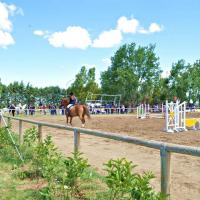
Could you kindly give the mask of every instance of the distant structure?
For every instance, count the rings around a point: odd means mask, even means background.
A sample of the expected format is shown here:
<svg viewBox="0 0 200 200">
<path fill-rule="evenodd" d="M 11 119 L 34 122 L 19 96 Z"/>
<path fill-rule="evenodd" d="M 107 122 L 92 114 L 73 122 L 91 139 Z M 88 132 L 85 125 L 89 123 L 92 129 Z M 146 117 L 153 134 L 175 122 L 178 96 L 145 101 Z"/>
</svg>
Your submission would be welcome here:
<svg viewBox="0 0 200 200">
<path fill-rule="evenodd" d="M 112 95 L 106 94 L 94 94 L 89 92 L 86 97 L 86 101 L 85 99 L 86 104 L 90 106 L 91 105 L 97 106 L 104 107 L 107 105 L 113 105 L 117 107 L 120 107 L 121 103 L 121 94 Z"/>
</svg>

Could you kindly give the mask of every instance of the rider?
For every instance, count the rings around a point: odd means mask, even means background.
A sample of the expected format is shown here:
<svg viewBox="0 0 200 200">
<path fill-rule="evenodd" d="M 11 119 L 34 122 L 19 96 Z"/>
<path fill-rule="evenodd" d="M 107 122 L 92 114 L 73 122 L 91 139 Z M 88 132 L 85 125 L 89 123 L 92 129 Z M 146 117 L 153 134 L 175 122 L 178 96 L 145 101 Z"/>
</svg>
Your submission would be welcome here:
<svg viewBox="0 0 200 200">
<path fill-rule="evenodd" d="M 67 107 L 67 112 L 69 113 L 70 108 L 76 104 L 77 104 L 77 99 L 72 91 L 71 93 L 70 91 L 69 98 L 69 105 Z"/>
</svg>

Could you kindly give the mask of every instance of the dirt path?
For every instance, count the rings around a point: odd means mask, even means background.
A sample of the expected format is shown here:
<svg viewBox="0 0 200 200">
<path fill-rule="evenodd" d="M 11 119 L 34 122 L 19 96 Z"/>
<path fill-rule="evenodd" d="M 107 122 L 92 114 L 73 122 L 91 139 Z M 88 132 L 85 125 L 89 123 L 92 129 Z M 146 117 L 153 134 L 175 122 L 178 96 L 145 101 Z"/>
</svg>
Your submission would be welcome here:
<svg viewBox="0 0 200 200">
<path fill-rule="evenodd" d="M 87 135 L 81 135 L 81 150 L 89 160 L 90 164 L 96 168 L 99 172 L 104 173 L 103 168 L 103 164 L 110 159 L 113 158 L 125 157 L 130 160 L 135 164 L 139 166 L 134 170 L 141 172 L 149 170 L 153 172 L 156 176 L 152 183 L 155 186 L 156 190 L 160 190 L 160 158 L 159 151 L 144 147 L 96 137 Z M 126 115 L 114 116 L 96 115 L 98 116 L 92 116 L 91 120 L 86 122 L 86 128 L 105 131 L 139 137 L 143 138 L 191 146 L 200 146 L 200 131 L 191 131 L 172 134 L 168 134 L 163 131 L 164 129 L 165 123 L 164 119 L 158 119 L 154 118 L 141 120 L 137 119 L 133 116 Z M 176 154 L 172 154 L 171 165 L 172 170 L 171 179 L 171 199 L 176 200 L 200 200 L 200 157 L 195 157 Z M 49 134 L 52 135 L 55 142 L 58 147 L 63 153 L 68 154 L 73 151 L 73 136 L 72 132 L 48 128 L 44 127 L 43 131 L 45 135 Z M 43 121 L 60 124 L 65 124 L 65 120 L 64 116 L 34 116 L 33 119 L 39 121 Z M 80 127 L 81 124 L 78 118 L 73 118 L 73 125 Z M 13 121 L 13 128 L 17 131 L 18 124 Z M 31 126 L 25 123 L 24 123 L 24 128 L 27 128 Z"/>
</svg>

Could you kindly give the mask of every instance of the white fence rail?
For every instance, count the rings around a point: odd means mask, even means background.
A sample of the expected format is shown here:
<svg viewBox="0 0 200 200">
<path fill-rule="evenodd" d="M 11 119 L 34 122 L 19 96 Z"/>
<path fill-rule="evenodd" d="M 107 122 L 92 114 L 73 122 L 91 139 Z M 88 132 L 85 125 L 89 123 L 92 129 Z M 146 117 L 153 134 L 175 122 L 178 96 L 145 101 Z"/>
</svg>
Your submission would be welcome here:
<svg viewBox="0 0 200 200">
<path fill-rule="evenodd" d="M 20 144 L 24 143 L 23 142 L 23 138 L 22 127 L 23 122 L 34 124 L 38 126 L 39 141 L 40 140 L 41 141 L 43 137 L 42 134 L 42 127 L 48 127 L 61 129 L 66 130 L 73 131 L 74 135 L 74 149 L 75 151 L 79 149 L 80 141 L 80 133 L 91 135 L 99 137 L 107 138 L 124 142 L 138 145 L 160 150 L 161 168 L 161 191 L 165 194 L 170 194 L 170 163 L 171 153 L 176 153 L 189 155 L 196 156 L 200 157 L 200 148 L 196 147 L 192 147 L 167 143 L 157 141 L 141 139 L 136 137 L 124 136 L 118 134 L 112 133 L 93 130 L 74 127 L 71 127 L 63 125 L 36 121 L 25 119 L 8 116 L 3 116 L 9 120 L 13 119 L 19 121 L 19 136 Z M 166 198 L 170 200 L 170 196 Z"/>
</svg>

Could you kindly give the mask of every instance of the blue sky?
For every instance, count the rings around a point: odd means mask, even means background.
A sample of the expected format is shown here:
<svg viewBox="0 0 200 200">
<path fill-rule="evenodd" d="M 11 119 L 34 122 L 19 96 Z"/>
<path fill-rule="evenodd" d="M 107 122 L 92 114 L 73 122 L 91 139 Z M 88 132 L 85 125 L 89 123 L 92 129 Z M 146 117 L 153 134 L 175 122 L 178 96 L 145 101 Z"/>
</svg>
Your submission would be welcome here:
<svg viewBox="0 0 200 200">
<path fill-rule="evenodd" d="M 24 80 L 25 84 L 29 82 L 34 86 L 42 87 L 51 85 L 66 88 L 72 81 L 75 76 L 83 65 L 90 67 L 95 66 L 97 71 L 97 80 L 100 72 L 106 70 L 109 63 L 109 59 L 122 44 L 127 43 L 134 42 L 139 45 L 156 44 L 156 53 L 160 60 L 160 65 L 163 70 L 169 70 L 173 62 L 183 58 L 188 62 L 192 63 L 200 58 L 200 1 L 196 0 L 136 0 L 103 0 L 99 1 L 89 0 L 76 0 L 72 1 L 66 0 L 0 0 L 0 76 L 1 80 L 5 85 L 11 82 Z"/>
</svg>

